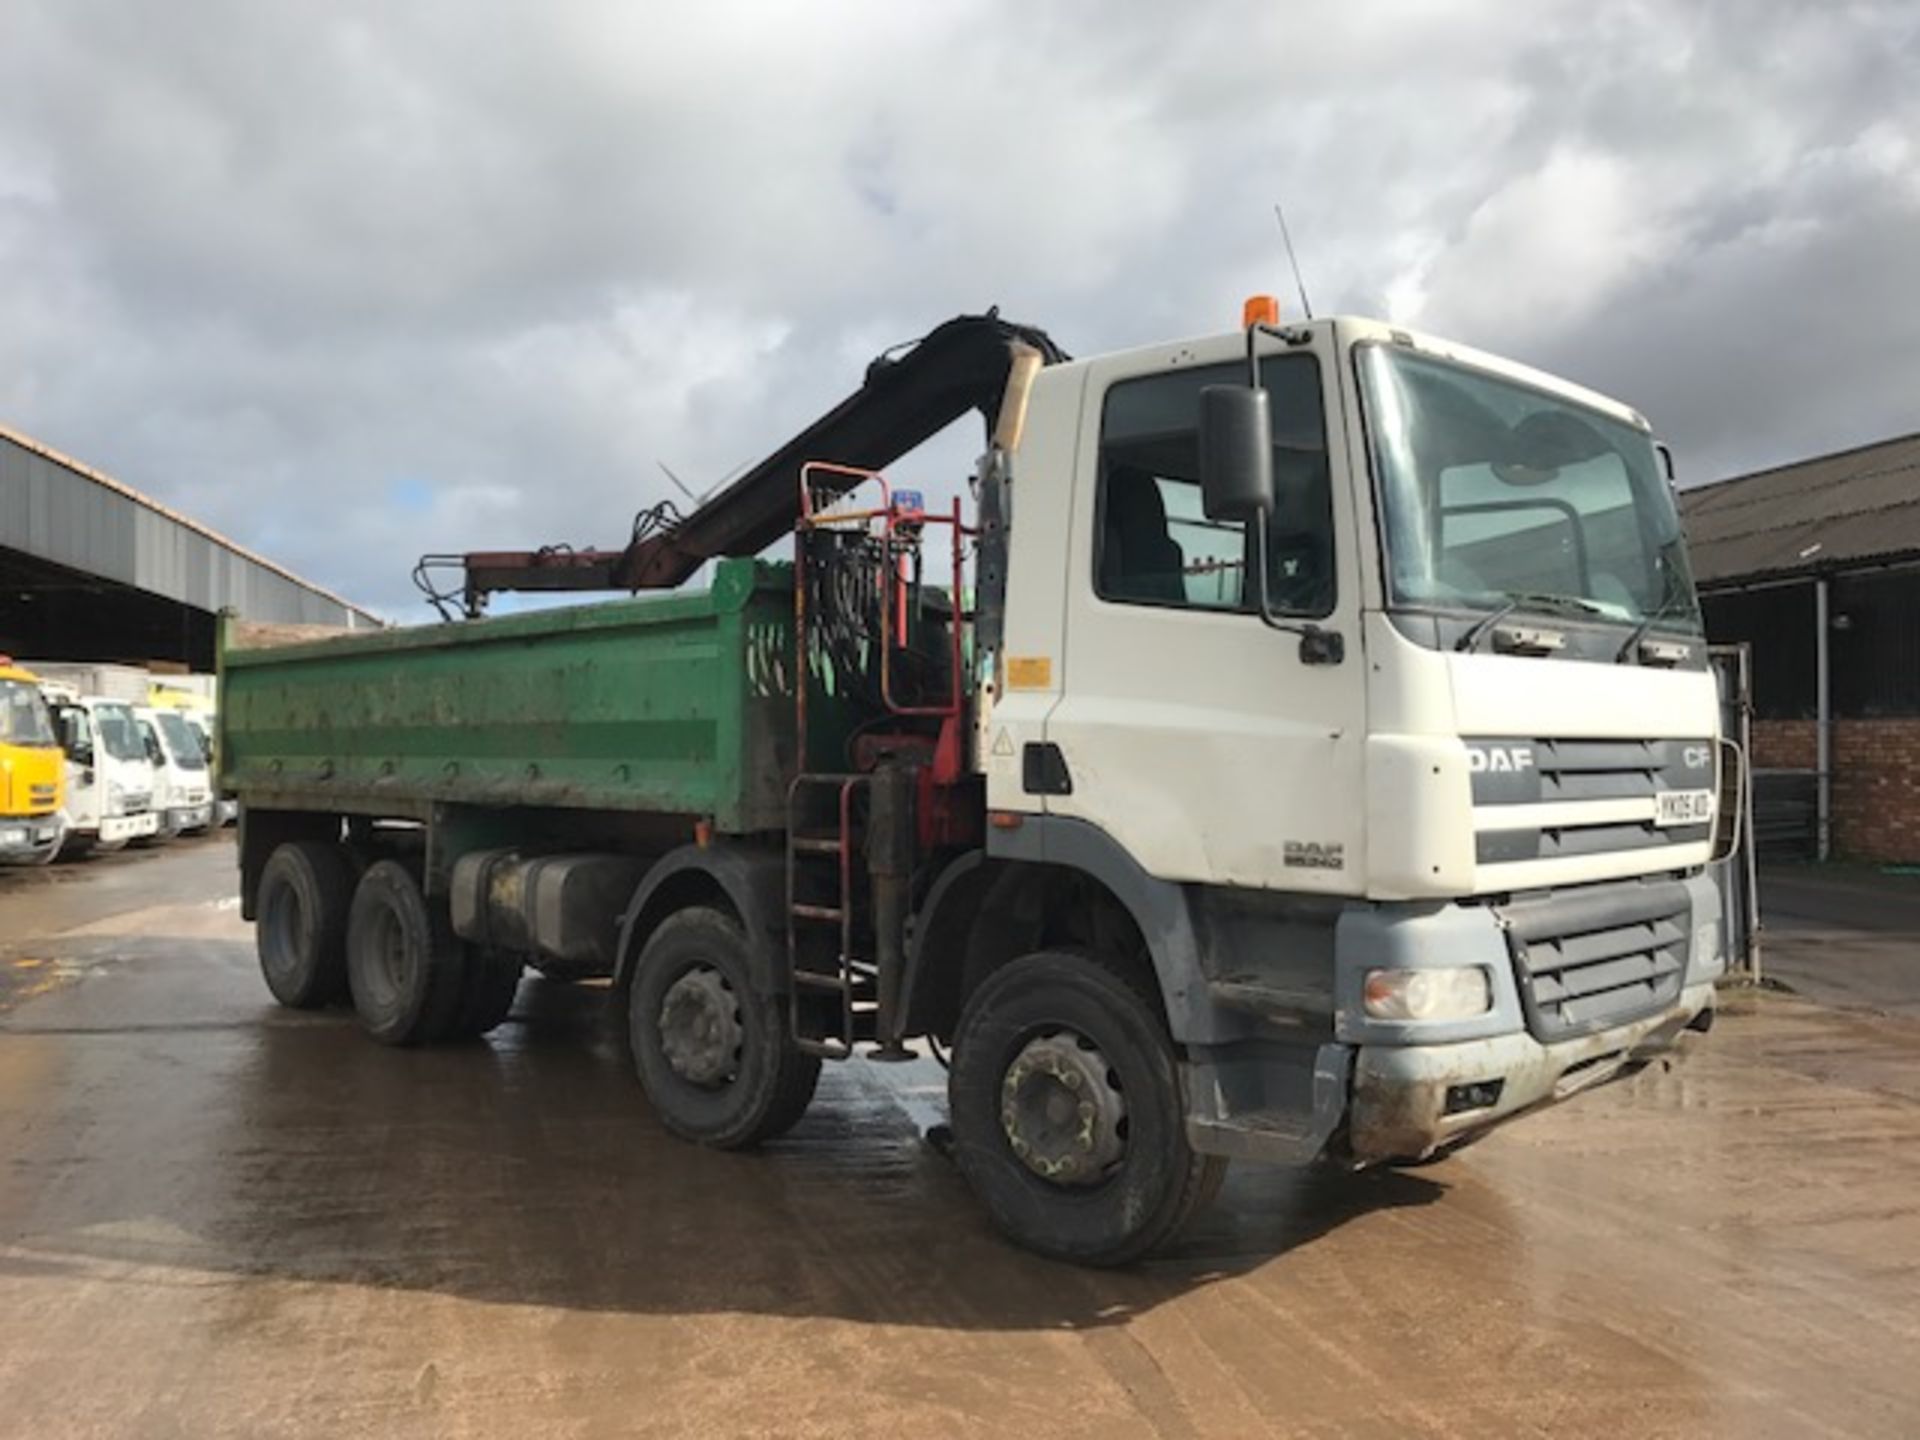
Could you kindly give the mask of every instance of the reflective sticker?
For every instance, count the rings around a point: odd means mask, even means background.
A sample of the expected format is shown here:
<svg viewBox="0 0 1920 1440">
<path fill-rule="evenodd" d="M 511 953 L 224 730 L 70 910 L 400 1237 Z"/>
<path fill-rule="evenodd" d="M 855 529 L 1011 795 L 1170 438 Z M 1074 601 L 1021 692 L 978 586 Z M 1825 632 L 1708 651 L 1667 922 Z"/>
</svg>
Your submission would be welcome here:
<svg viewBox="0 0 1920 1440">
<path fill-rule="evenodd" d="M 1016 751 L 1008 731 L 1003 727 L 997 734 L 993 742 L 991 752 L 995 757 L 1012 757 Z"/>
<path fill-rule="evenodd" d="M 1051 689 L 1051 657 L 1008 656 L 1006 662 L 1006 683 L 1009 690 Z"/>
</svg>

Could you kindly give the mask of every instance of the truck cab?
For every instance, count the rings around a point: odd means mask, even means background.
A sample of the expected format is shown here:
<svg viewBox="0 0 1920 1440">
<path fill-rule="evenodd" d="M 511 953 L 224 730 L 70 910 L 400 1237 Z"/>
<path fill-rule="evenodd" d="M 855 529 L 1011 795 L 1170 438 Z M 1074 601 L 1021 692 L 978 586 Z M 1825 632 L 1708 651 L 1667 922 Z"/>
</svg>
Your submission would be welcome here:
<svg viewBox="0 0 1920 1440">
<path fill-rule="evenodd" d="M 213 814 L 208 763 L 200 745 L 177 710 L 137 706 L 132 711 L 141 730 L 143 745 L 154 764 L 155 780 L 153 805 L 159 816 L 157 835 L 161 838 L 204 831 L 211 825 Z"/>
<path fill-rule="evenodd" d="M 1567 382 L 1464 347 L 1367 320 L 1333 319 L 1161 346 L 1040 371 L 1014 469 L 1002 689 L 980 708 L 976 742 L 994 814 L 988 852 L 1099 873 L 1169 937 L 1155 958 L 1173 1032 L 1188 1048 L 1193 1143 L 1241 1154 L 1334 1149 L 1356 1163 L 1423 1158 L 1522 1110 L 1613 1076 L 1645 1050 L 1707 1021 L 1724 956 L 1710 861 L 1718 796 L 1735 760 L 1720 743 L 1716 695 L 1670 487 L 1646 421 L 1631 409 Z M 1204 461 L 1236 447 L 1270 479 L 1256 507 L 1213 504 Z M 1260 387 L 1265 420 L 1258 440 L 1208 429 L 1207 394 Z"/>
<path fill-rule="evenodd" d="M 51 861 L 60 848 L 64 792 L 63 757 L 50 713 L 33 672 L 15 663 L 9 656 L 0 656 L 0 864 L 43 864 Z"/>
<path fill-rule="evenodd" d="M 156 774 L 131 705 L 105 697 L 78 695 L 68 687 L 50 683 L 44 686 L 65 755 L 66 804 L 62 855 L 114 852 L 130 841 L 155 834 L 160 820 L 153 807 Z"/>
<path fill-rule="evenodd" d="M 193 737 L 198 743 L 211 772 L 217 774 L 219 768 L 215 737 L 218 731 L 217 712 L 211 707 L 183 707 L 180 711 Z M 225 827 L 238 822 L 238 802 L 230 793 L 215 793 L 213 800 L 214 826 Z"/>
</svg>

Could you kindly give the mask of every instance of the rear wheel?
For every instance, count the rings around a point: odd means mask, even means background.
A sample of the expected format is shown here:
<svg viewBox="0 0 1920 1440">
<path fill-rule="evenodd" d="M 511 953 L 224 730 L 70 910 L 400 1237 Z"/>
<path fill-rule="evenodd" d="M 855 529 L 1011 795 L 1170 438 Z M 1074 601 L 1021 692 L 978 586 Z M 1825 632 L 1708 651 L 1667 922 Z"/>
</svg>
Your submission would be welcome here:
<svg viewBox="0 0 1920 1440">
<path fill-rule="evenodd" d="M 792 1040 L 781 1002 L 754 989 L 748 938 L 731 918 L 713 909 L 693 908 L 668 917 L 650 937 L 641 955 L 629 994 L 629 1035 L 638 1079 L 665 1126 L 680 1137 L 719 1148 L 743 1148 L 776 1136 L 796 1123 L 810 1102 L 818 1078 L 819 1058 L 800 1051 Z"/>
<path fill-rule="evenodd" d="M 1193 1153 L 1187 1142 L 1176 1054 L 1153 998 L 1135 981 L 1086 955 L 1044 951 L 1015 961 L 987 977 L 969 1000 L 957 1030 L 949 1082 L 951 1117 L 957 1162 L 996 1225 L 1018 1244 L 1052 1258 L 1093 1265 L 1125 1264 L 1170 1239 L 1216 1193 L 1226 1162 Z"/>
<path fill-rule="evenodd" d="M 413 875 L 399 861 L 382 860 L 368 868 L 354 891 L 347 930 L 347 961 L 354 1006 L 362 1027 L 378 1042 L 393 1045 L 429 1044 L 445 1037 L 458 1016 L 465 986 L 465 953 L 444 915 L 428 903 Z"/>
<path fill-rule="evenodd" d="M 256 946 L 264 979 L 277 1001 L 290 1008 L 316 1008 L 346 996 L 346 930 L 355 885 L 351 863 L 338 845 L 307 841 L 278 845 L 263 868 L 256 903 Z"/>
</svg>

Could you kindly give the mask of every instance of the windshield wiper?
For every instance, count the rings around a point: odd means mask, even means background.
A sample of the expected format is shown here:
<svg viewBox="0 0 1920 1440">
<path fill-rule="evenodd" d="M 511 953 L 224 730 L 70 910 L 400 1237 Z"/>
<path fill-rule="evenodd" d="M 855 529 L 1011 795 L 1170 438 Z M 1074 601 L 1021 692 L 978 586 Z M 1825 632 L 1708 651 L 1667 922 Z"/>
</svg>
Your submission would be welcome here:
<svg viewBox="0 0 1920 1440">
<path fill-rule="evenodd" d="M 1472 624 L 1461 636 L 1454 648 L 1462 652 L 1472 650 L 1484 634 L 1517 610 L 1524 608 L 1569 614 L 1605 616 L 1608 612 L 1601 606 L 1578 597 L 1538 592 L 1508 592 L 1506 601 Z"/>
<path fill-rule="evenodd" d="M 1676 570 L 1669 564 L 1663 565 L 1664 587 L 1661 601 L 1630 633 L 1615 657 L 1615 663 L 1624 663 L 1637 656 L 1641 643 L 1656 624 L 1674 612 L 1681 602 L 1688 598 L 1686 587 L 1675 584 Z"/>
</svg>

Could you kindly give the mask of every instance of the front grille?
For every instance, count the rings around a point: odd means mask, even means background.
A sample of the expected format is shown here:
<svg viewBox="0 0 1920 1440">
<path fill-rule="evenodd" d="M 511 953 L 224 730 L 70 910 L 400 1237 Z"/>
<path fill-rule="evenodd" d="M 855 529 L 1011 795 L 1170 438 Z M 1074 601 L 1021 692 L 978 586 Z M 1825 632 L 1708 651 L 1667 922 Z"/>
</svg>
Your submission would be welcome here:
<svg viewBox="0 0 1920 1440">
<path fill-rule="evenodd" d="M 1529 1031 L 1544 1043 L 1569 1039 L 1654 1014 L 1675 1001 L 1682 987 L 1690 940 L 1691 907 L 1685 886 L 1672 882 L 1632 881 L 1581 888 L 1497 906 L 1494 912 L 1505 926 Z"/>
<path fill-rule="evenodd" d="M 1661 791 L 1706 791 L 1714 786 L 1714 749 L 1708 740 L 1469 739 L 1472 799 L 1482 823 L 1476 834 L 1476 861 L 1484 865 L 1696 844 L 1710 839 L 1710 825 L 1656 826 L 1650 813 L 1643 819 L 1565 820 L 1549 826 L 1484 826 L 1511 806 L 1653 799 Z"/>
<path fill-rule="evenodd" d="M 32 804 L 51 804 L 57 796 L 57 786 L 53 784 L 36 784 L 30 785 L 30 799 Z"/>
<path fill-rule="evenodd" d="M 147 811 L 151 803 L 151 794 L 142 792 L 127 793 L 123 798 L 123 812 L 129 816 L 141 814 Z"/>
</svg>

